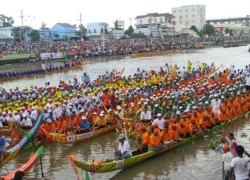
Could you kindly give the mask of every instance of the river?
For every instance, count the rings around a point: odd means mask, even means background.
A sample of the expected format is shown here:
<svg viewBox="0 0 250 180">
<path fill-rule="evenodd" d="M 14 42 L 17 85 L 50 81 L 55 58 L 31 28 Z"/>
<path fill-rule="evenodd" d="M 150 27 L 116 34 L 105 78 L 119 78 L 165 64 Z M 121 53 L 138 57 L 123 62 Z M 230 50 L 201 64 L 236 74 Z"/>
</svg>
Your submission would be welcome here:
<svg viewBox="0 0 250 180">
<path fill-rule="evenodd" d="M 142 163 L 123 170 L 102 174 L 94 174 L 90 179 L 111 179 L 115 180 L 144 179 L 170 179 L 179 180 L 183 179 L 188 180 L 214 180 L 221 179 L 221 162 L 219 153 L 205 147 L 211 139 L 217 139 L 219 134 L 211 134 L 206 141 L 202 138 L 173 150 L 157 156 Z M 91 78 L 93 78 L 107 70 L 111 70 L 115 68 L 120 71 L 124 66 L 126 69 L 123 75 L 128 75 L 134 73 L 138 67 L 146 70 L 153 69 L 158 70 L 160 66 L 164 66 L 166 62 L 172 65 L 185 66 L 188 60 L 191 60 L 195 66 L 203 62 L 209 63 L 213 62 L 217 65 L 223 64 L 225 68 L 233 64 L 237 68 L 241 68 L 250 63 L 250 54 L 247 47 L 239 47 L 235 48 L 215 48 L 191 51 L 183 52 L 179 54 L 165 56 L 141 58 L 141 59 L 120 58 L 117 60 L 91 59 L 83 70 L 78 70 L 52 75 L 30 79 L 20 80 L 3 83 L 2 86 L 8 89 L 16 87 L 28 87 L 32 85 L 42 86 L 46 82 L 50 81 L 52 85 L 57 85 L 60 79 L 64 80 L 68 80 L 74 77 L 80 78 L 83 71 L 88 72 Z M 73 145 L 63 145 L 54 143 L 45 145 L 45 149 L 42 157 L 43 169 L 45 175 L 45 179 L 59 179 L 64 180 L 77 178 L 69 160 L 69 155 L 74 155 L 83 161 L 91 161 L 94 157 L 96 161 L 101 161 L 108 157 L 113 157 L 114 150 L 112 144 L 118 135 L 116 132 L 111 132 L 86 142 Z M 242 145 L 250 152 L 250 144 L 247 137 L 242 138 L 241 133 L 247 133 L 250 137 L 250 125 L 249 118 L 242 118 L 238 121 L 233 123 L 229 126 L 222 129 L 225 136 L 229 132 L 234 132 L 238 143 Z M 32 153 L 31 151 L 25 151 L 7 165 L 8 170 L 12 170 L 19 167 L 26 162 Z M 27 63 L 29 64 L 8 65 L 0 67 L 0 70 L 10 71 L 16 69 L 23 70 L 38 67 L 40 63 Z M 39 162 L 27 177 L 29 179 L 42 179 Z M 6 173 L 6 168 L 1 168 L 0 174 Z M 55 63 L 60 65 L 60 62 Z"/>
</svg>

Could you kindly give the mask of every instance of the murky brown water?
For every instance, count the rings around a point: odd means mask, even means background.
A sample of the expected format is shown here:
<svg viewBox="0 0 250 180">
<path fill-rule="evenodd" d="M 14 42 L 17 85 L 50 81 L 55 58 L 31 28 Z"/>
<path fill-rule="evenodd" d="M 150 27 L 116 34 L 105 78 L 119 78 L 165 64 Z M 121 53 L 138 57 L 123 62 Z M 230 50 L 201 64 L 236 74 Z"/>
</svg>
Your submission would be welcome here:
<svg viewBox="0 0 250 180">
<path fill-rule="evenodd" d="M 208 142 L 201 138 L 194 142 L 194 144 L 190 143 L 182 146 L 176 149 L 153 158 L 140 164 L 131 167 L 123 170 L 102 174 L 96 174 L 90 179 L 116 179 L 120 180 L 135 179 L 169 179 L 180 180 L 184 179 L 191 180 L 214 180 L 221 179 L 221 162 L 219 153 L 204 147 Z M 153 69 L 157 69 L 162 66 L 167 62 L 171 64 L 186 65 L 187 60 L 192 60 L 194 65 L 204 62 L 210 63 L 214 61 L 218 65 L 222 63 L 227 67 L 232 64 L 236 64 L 236 68 L 240 68 L 247 64 L 250 64 L 250 53 L 247 52 L 248 47 L 241 47 L 237 48 L 223 49 L 224 48 L 199 50 L 192 53 L 187 53 L 168 56 L 143 58 L 141 59 L 133 59 L 125 58 L 118 60 L 102 61 L 104 60 L 91 60 L 86 67 L 86 69 L 93 79 L 99 74 L 106 70 L 110 70 L 114 68 L 121 69 L 126 66 L 125 76 L 132 73 L 139 67 L 146 70 Z M 98 161 L 109 157 L 113 157 L 113 149 L 112 144 L 115 140 L 117 135 L 115 131 L 86 142 L 73 145 L 63 145 L 54 143 L 46 145 L 44 151 L 42 160 L 43 164 L 43 169 L 46 179 L 76 179 L 76 176 L 69 160 L 69 155 L 75 155 L 80 159 L 84 161 L 88 161 L 94 158 Z M 23 87 L 31 85 L 43 85 L 45 81 L 51 81 L 52 84 L 58 84 L 59 79 L 70 79 L 81 76 L 82 70 L 46 76 L 42 78 L 37 78 L 26 80 L 21 80 L 4 83 L 3 86 L 9 88 L 16 86 Z M 250 152 L 250 144 L 247 138 L 240 138 L 242 133 L 247 133 L 250 137 L 250 125 L 249 118 L 244 118 L 223 129 L 223 134 L 230 132 L 234 132 L 238 143 L 242 145 Z M 31 151 L 25 151 L 7 165 L 8 170 L 12 170 L 19 167 L 26 162 L 32 153 Z M 27 175 L 28 179 L 41 179 L 40 166 L 38 162 L 35 168 Z M 1 66 L 0 70 L 5 69 L 13 70 L 17 68 L 28 69 L 29 67 L 22 64 L 15 68 L 12 66 Z M 211 134 L 208 139 L 217 138 L 216 134 Z M 5 168 L 1 168 L 0 174 L 6 173 Z"/>
</svg>

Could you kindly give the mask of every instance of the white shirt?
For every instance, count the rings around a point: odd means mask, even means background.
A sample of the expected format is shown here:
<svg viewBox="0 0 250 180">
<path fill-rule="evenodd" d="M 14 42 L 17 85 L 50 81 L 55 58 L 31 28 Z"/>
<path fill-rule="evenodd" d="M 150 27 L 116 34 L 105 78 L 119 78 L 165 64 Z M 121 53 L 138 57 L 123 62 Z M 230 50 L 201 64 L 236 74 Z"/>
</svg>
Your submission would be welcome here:
<svg viewBox="0 0 250 180">
<path fill-rule="evenodd" d="M 123 155 L 123 151 L 124 153 L 126 150 L 127 154 L 128 154 L 132 155 L 130 146 L 127 140 L 125 140 L 123 144 L 123 146 L 120 142 L 118 148 L 118 149 Z"/>
<path fill-rule="evenodd" d="M 32 122 L 30 118 L 26 118 L 28 119 L 23 119 L 22 123 L 20 124 L 23 126 L 27 126 L 32 127 Z"/>
<path fill-rule="evenodd" d="M 242 180 L 249 179 L 248 173 L 248 169 L 247 165 L 249 161 L 250 163 L 250 158 L 246 157 L 240 158 L 241 157 L 236 157 L 235 159 L 234 157 L 231 163 L 231 167 L 235 168 L 234 169 L 234 173 L 235 173 L 236 180 Z"/>
<path fill-rule="evenodd" d="M 37 120 L 38 114 L 37 110 L 33 110 L 30 115 L 30 118 L 33 120 Z"/>
<path fill-rule="evenodd" d="M 62 112 L 62 111 L 60 107 L 57 107 L 57 108 L 53 110 L 53 118 L 56 119 L 57 119 L 61 116 Z"/>
<path fill-rule="evenodd" d="M 144 110 L 143 112 L 141 112 L 140 120 L 146 120 L 150 121 L 151 119 L 151 112 L 149 111 L 146 112 L 146 114 Z"/>
<path fill-rule="evenodd" d="M 219 99 L 216 101 L 214 98 L 211 103 L 212 108 L 213 106 L 213 111 L 215 111 L 220 110 L 221 102 L 221 100 Z"/>
<path fill-rule="evenodd" d="M 16 114 L 18 115 L 14 115 L 14 120 L 16 124 L 20 125 L 21 124 L 21 120 L 20 122 L 21 118 L 20 115 Z"/>
<path fill-rule="evenodd" d="M 164 120 L 163 119 L 159 120 L 158 118 L 154 120 L 152 124 L 152 125 L 157 124 L 158 124 L 158 128 L 162 130 L 164 129 Z"/>
<path fill-rule="evenodd" d="M 231 164 L 232 159 L 234 158 L 231 152 L 227 152 L 227 153 L 222 154 L 222 160 L 224 163 L 224 169 L 228 171 L 230 170 Z"/>
</svg>

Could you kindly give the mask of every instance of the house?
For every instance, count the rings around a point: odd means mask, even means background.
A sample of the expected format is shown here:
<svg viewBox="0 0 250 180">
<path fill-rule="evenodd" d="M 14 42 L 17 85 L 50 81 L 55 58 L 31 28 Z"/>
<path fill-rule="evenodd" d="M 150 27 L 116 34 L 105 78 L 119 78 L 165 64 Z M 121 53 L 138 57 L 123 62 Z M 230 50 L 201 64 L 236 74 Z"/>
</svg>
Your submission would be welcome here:
<svg viewBox="0 0 250 180">
<path fill-rule="evenodd" d="M 5 35 L 4 34 L 0 34 L 0 43 L 3 42 L 12 42 L 13 40 L 13 38 Z"/>
<path fill-rule="evenodd" d="M 175 28 L 177 32 L 183 31 L 181 30 L 189 28 L 194 25 L 196 26 L 198 30 L 201 30 L 206 23 L 206 6 L 204 5 L 191 5 L 187 6 L 184 6 L 172 8 L 171 12 L 175 18 L 176 25 Z"/>
<path fill-rule="evenodd" d="M 43 41 L 48 41 L 53 40 L 53 38 L 52 34 L 54 34 L 49 30 L 51 29 L 41 29 L 37 30 L 40 36 L 40 40 Z"/>
<path fill-rule="evenodd" d="M 112 29 L 110 32 L 110 36 L 108 36 L 112 39 L 119 39 L 124 36 L 124 32 L 126 31 L 122 30 L 118 30 Z"/>
<path fill-rule="evenodd" d="M 51 33 L 53 34 L 51 34 L 53 38 L 53 40 L 57 40 L 72 39 L 80 39 L 80 36 L 77 36 L 75 31 L 76 29 L 76 27 L 67 23 L 59 23 L 55 24 L 51 29 Z"/>
<path fill-rule="evenodd" d="M 0 30 L 0 34 L 1 34 L 10 38 L 14 38 L 14 34 L 13 31 L 14 27 L 1 27 Z"/>
<path fill-rule="evenodd" d="M 88 38 L 100 38 L 103 36 L 101 35 L 108 34 L 109 25 L 107 23 L 103 22 L 98 22 L 96 23 L 88 23 L 87 26 L 87 34 Z"/>
<path fill-rule="evenodd" d="M 136 21 L 135 28 L 136 26 L 135 33 L 143 33 L 147 36 L 149 36 L 151 34 L 154 36 L 162 36 L 170 32 L 174 31 L 174 23 L 173 18 L 174 18 L 171 14 L 167 13 L 149 13 L 145 15 L 140 15 L 135 18 Z"/>
</svg>

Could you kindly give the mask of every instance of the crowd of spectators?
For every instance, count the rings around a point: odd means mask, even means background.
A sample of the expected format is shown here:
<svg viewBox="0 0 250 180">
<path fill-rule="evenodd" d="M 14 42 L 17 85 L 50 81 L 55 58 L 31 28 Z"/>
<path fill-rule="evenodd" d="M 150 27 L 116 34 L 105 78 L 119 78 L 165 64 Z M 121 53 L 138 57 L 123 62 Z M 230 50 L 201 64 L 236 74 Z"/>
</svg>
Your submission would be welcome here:
<svg viewBox="0 0 250 180">
<path fill-rule="evenodd" d="M 201 42 L 208 41 L 214 44 L 220 44 L 225 41 L 250 41 L 250 35 L 241 35 L 243 36 L 225 37 L 209 37 L 205 39 L 204 38 L 189 36 L 183 36 L 164 38 L 152 38 L 120 39 L 115 39 L 95 40 L 91 40 L 83 42 L 79 40 L 75 40 L 51 42 L 28 42 L 0 43 L 0 55 L 21 54 L 28 54 L 32 53 L 37 54 L 42 53 L 63 52 L 72 50 L 77 51 L 83 50 L 84 54 L 93 55 L 105 54 L 108 55 L 121 55 L 125 54 L 142 52 L 151 51 L 155 51 L 173 49 L 184 49 L 194 47 Z"/>
</svg>

